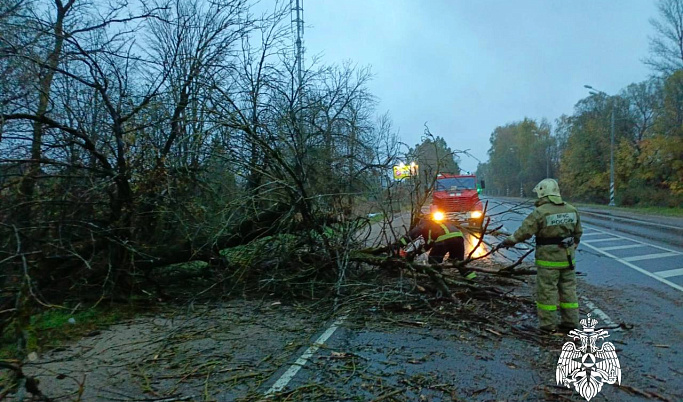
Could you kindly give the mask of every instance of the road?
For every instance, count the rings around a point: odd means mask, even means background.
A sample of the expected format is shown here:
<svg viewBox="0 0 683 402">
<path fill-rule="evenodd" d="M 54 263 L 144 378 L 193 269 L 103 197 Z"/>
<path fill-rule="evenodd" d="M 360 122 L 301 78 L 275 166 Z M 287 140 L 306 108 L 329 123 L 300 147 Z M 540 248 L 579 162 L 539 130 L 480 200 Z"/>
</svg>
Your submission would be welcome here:
<svg viewBox="0 0 683 402">
<path fill-rule="evenodd" d="M 633 330 L 612 331 L 611 340 L 623 346 L 620 356 L 623 370 L 623 383 L 627 384 L 634 375 L 649 376 L 664 380 L 667 390 L 675 391 L 679 397 L 683 396 L 683 367 L 681 353 L 683 345 L 683 248 L 683 236 L 672 232 L 673 225 L 662 225 L 656 222 L 645 223 L 630 219 L 596 216 L 594 211 L 590 211 L 594 213 L 582 215 L 584 234 L 578 250 L 577 270 L 581 272 L 579 292 L 583 304 L 598 307 L 611 322 L 633 325 Z M 532 207 L 528 201 L 523 204 L 514 201 L 491 199 L 492 213 L 500 213 L 498 219 L 506 229 L 515 230 Z M 512 209 L 517 213 L 505 212 Z"/>
<path fill-rule="evenodd" d="M 562 342 L 540 346 L 509 338 L 493 339 L 436 328 L 384 327 L 373 321 L 372 312 L 364 319 L 339 316 L 322 326 L 315 336 L 263 385 L 264 395 L 313 387 L 327 390 L 325 395 L 337 395 L 341 399 L 351 396 L 362 399 L 430 400 L 545 400 L 549 398 L 548 389 L 557 389 L 554 382 L 554 368 Z M 584 233 L 578 252 L 577 265 L 581 314 L 591 313 L 599 321 L 598 328 L 607 328 L 610 333 L 608 340 L 615 344 L 622 368 L 622 388 L 606 384 L 596 400 L 683 400 L 683 277 L 683 238 L 676 231 L 677 227 L 658 227 L 656 222 L 645 223 L 585 214 L 582 218 Z M 492 225 L 513 232 L 533 207 L 530 202 L 488 198 Z M 533 243 L 501 253 L 497 258 L 513 260 L 533 247 Z M 532 313 L 518 318 L 530 326 L 538 325 Z M 522 293 L 533 288 L 533 280 L 520 286 Z M 577 394 L 569 393 L 563 397 L 577 401 Z M 488 237 L 487 242 L 494 244 L 499 240 Z"/>
</svg>

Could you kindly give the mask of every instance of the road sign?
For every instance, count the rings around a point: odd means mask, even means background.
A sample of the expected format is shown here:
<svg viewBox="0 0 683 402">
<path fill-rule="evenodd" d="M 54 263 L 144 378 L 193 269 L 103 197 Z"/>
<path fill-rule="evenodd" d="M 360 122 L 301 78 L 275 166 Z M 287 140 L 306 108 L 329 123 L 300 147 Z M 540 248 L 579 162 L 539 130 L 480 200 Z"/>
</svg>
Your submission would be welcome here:
<svg viewBox="0 0 683 402">
<path fill-rule="evenodd" d="M 406 165 L 402 163 L 393 167 L 393 175 L 395 180 L 400 180 L 408 177 L 417 176 L 418 172 L 418 166 L 414 163 L 409 164 L 411 165 Z"/>
</svg>

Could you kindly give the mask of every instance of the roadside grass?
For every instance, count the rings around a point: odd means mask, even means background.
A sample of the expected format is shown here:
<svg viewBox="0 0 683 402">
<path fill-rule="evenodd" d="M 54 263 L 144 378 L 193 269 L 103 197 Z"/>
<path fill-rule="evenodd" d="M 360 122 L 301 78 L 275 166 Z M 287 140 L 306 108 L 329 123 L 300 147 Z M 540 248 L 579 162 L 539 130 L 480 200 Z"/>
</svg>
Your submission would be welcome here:
<svg viewBox="0 0 683 402">
<path fill-rule="evenodd" d="M 582 207 L 599 209 L 603 209 L 607 211 L 614 211 L 630 213 L 637 213 L 646 215 L 676 217 L 683 217 L 683 208 L 650 206 L 645 207 L 629 206 L 617 206 L 613 207 L 602 204 L 596 204 L 581 202 L 576 202 L 566 198 L 566 201 L 577 207 Z M 486 197 L 499 198 L 511 198 L 528 201 L 532 203 L 536 200 L 536 198 L 526 197 L 522 198 L 518 197 L 503 197 L 490 195 Z"/>
<path fill-rule="evenodd" d="M 369 221 L 372 223 L 381 222 L 384 218 L 384 214 L 382 213 L 378 213 L 374 214 L 371 214 L 373 215 L 369 217 Z"/>
<path fill-rule="evenodd" d="M 40 352 L 59 347 L 70 341 L 78 339 L 94 331 L 105 328 L 119 321 L 135 316 L 141 310 L 130 304 L 121 304 L 104 307 L 100 306 L 86 309 L 76 312 L 66 309 L 52 309 L 33 315 L 30 320 L 30 325 L 25 329 L 26 337 L 26 352 Z M 15 330 L 14 325 L 10 325 L 1 336 L 0 343 L 0 359 L 12 359 L 16 357 L 16 341 L 14 335 Z"/>
<path fill-rule="evenodd" d="M 683 208 L 657 207 L 658 206 L 642 207 L 628 207 L 620 206 L 612 207 L 600 204 L 578 203 L 574 203 L 572 204 L 578 207 L 584 207 L 623 212 L 633 212 L 641 214 L 659 216 L 683 217 Z"/>
</svg>

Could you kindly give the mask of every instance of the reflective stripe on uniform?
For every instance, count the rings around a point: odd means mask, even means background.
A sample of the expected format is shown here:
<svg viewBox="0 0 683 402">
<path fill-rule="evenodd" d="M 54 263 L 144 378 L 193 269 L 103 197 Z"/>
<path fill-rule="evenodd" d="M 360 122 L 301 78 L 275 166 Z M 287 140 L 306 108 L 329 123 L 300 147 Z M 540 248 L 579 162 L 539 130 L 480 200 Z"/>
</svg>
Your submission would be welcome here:
<svg viewBox="0 0 683 402">
<path fill-rule="evenodd" d="M 406 239 L 402 237 L 400 240 L 400 241 L 404 246 L 408 244 L 406 243 L 408 243 Z"/>
<path fill-rule="evenodd" d="M 543 267 L 561 267 L 559 268 L 565 267 L 569 267 L 569 265 L 568 261 L 552 261 L 538 260 L 538 259 L 535 261 L 536 265 Z M 576 264 L 576 260 L 572 260 L 572 264 Z"/>
<path fill-rule="evenodd" d="M 436 240 L 436 242 L 440 242 L 451 238 L 459 237 L 463 237 L 463 234 L 460 232 L 452 232 L 439 236 Z"/>
<path fill-rule="evenodd" d="M 465 277 L 465 278 L 470 280 L 476 278 L 476 276 L 477 276 L 475 272 L 472 272 L 468 274 Z"/>
<path fill-rule="evenodd" d="M 555 311 L 557 310 L 557 306 L 555 305 L 548 305 L 537 302 L 536 303 L 538 309 L 542 310 L 551 311 Z"/>
<path fill-rule="evenodd" d="M 579 308 L 579 306 L 578 302 L 570 303 L 566 303 L 560 302 L 560 308 L 565 309 L 575 309 Z"/>
<path fill-rule="evenodd" d="M 438 237 L 435 241 L 435 242 L 439 242 L 452 238 L 459 237 L 463 237 L 463 235 L 461 231 L 450 232 L 447 226 L 443 224 L 439 224 L 442 228 L 444 230 L 444 234 Z M 431 235 L 431 230 L 430 232 L 430 237 Z"/>
</svg>

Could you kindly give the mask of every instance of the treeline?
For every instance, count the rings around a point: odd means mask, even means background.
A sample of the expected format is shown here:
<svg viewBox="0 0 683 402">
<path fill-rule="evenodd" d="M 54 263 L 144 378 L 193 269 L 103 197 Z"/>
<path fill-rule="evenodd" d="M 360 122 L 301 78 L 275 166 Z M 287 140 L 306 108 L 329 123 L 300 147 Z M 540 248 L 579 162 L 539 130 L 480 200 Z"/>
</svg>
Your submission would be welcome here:
<svg viewBox="0 0 683 402">
<path fill-rule="evenodd" d="M 230 276 L 241 280 L 269 267 L 279 268 L 251 283 L 263 289 L 286 292 L 290 283 L 304 286 L 311 295 L 313 283 L 342 281 L 349 265 L 348 252 L 355 241 L 363 202 L 382 189 L 380 177 L 389 175 L 399 149 L 389 118 L 375 115 L 373 97 L 367 89 L 370 71 L 350 64 L 328 65 L 317 63 L 298 72 L 291 34 L 289 1 L 278 2 L 269 12 L 258 11 L 265 5 L 238 0 L 142 0 L 134 3 L 87 0 L 8 0 L 0 3 L 0 235 L 0 328 L 15 321 L 19 339 L 35 307 L 75 305 L 80 300 L 124 299 L 132 294 L 162 294 L 159 269 L 173 263 L 199 260 L 224 267 L 214 282 Z M 252 243 L 252 254 L 244 255 L 239 247 Z"/>
<path fill-rule="evenodd" d="M 660 19 L 651 21 L 658 35 L 651 40 L 651 56 L 646 62 L 660 74 L 643 82 L 631 84 L 612 97 L 595 89 L 577 103 L 573 115 L 564 115 L 557 119 L 553 128 L 546 120 L 539 122 L 529 119 L 496 128 L 491 136 L 488 162 L 479 166 L 479 175 L 486 179 L 489 194 L 534 196 L 529 192 L 539 180 L 545 177 L 559 178 L 563 194 L 571 199 L 599 203 L 609 202 L 611 133 L 612 119 L 614 126 L 614 146 L 613 150 L 616 199 L 618 205 L 652 205 L 674 207 L 683 207 L 683 50 L 679 46 L 683 37 L 683 0 L 660 0 L 659 5 Z"/>
</svg>

